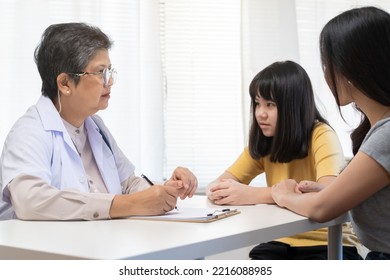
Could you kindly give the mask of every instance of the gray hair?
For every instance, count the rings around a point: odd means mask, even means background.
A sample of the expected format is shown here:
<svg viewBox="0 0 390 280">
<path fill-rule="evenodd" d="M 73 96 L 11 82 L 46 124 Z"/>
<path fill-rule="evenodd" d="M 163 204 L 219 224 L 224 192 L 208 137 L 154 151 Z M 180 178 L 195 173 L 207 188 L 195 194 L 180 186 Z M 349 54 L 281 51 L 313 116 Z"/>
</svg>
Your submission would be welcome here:
<svg viewBox="0 0 390 280">
<path fill-rule="evenodd" d="M 97 27 L 82 23 L 62 23 L 50 25 L 43 33 L 40 44 L 36 48 L 34 54 L 35 62 L 42 80 L 42 86 L 41 91 L 42 95 L 49 97 L 54 102 L 58 92 L 57 81 L 57 76 L 62 73 L 73 73 L 82 72 L 98 50 L 109 50 L 113 43 L 108 36 Z M 80 78 L 76 76 L 71 76 L 77 85 Z"/>
</svg>

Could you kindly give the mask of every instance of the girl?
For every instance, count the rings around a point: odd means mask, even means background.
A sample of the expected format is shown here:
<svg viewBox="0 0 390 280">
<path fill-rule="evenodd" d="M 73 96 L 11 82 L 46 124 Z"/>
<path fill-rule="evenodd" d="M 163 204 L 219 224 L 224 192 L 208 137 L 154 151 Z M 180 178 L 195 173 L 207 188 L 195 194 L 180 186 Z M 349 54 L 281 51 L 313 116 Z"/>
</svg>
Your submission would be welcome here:
<svg viewBox="0 0 390 280">
<path fill-rule="evenodd" d="M 340 143 L 335 133 L 320 114 L 315 105 L 314 96 L 310 80 L 305 70 L 299 64 L 290 61 L 272 63 L 256 75 L 252 81 L 249 88 L 251 98 L 252 120 L 249 137 L 249 144 L 233 165 L 207 187 L 208 198 L 216 204 L 242 205 L 264 203 L 274 203 L 271 193 L 271 188 L 261 188 L 247 185 L 258 175 L 265 172 L 267 185 L 271 186 L 285 179 L 291 178 L 298 181 L 309 178 L 326 186 L 336 178 L 343 166 L 344 160 Z M 327 228 L 315 231 L 309 232 L 259 245 L 251 251 L 250 257 L 254 259 L 327 259 Z M 344 259 L 356 259 L 360 258 L 354 246 L 354 236 L 346 233 L 344 243 Z"/>
<path fill-rule="evenodd" d="M 346 11 L 328 22 L 323 29 L 320 36 L 320 48 L 325 78 L 339 106 L 354 103 L 362 114 L 362 122 L 351 135 L 354 157 L 338 178 L 324 188 L 320 182 L 312 182 L 304 181 L 297 184 L 300 180 L 288 180 L 276 185 L 272 189 L 272 197 L 277 204 L 318 221 L 326 221 L 350 210 L 352 223 L 358 238 L 370 250 L 365 259 L 390 259 L 390 203 L 390 95 L 390 15 L 385 11 L 372 7 L 364 7 Z"/>
</svg>

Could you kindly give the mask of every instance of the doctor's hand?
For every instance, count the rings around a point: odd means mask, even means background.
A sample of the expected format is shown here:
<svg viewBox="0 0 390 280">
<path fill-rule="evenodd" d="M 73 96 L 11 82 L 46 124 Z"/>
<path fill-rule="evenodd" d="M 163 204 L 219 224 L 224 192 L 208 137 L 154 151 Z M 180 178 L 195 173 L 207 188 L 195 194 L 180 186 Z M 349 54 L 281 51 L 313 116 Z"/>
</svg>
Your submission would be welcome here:
<svg viewBox="0 0 390 280">
<path fill-rule="evenodd" d="M 185 199 L 187 197 L 191 198 L 194 194 L 197 188 L 198 184 L 197 178 L 196 177 L 189 169 L 181 167 L 177 167 L 173 172 L 172 176 L 171 177 L 164 185 L 168 185 L 176 187 L 179 191 L 179 196 L 181 199 Z"/>
<path fill-rule="evenodd" d="M 206 193 L 208 197 L 214 204 L 221 205 L 244 205 L 253 204 L 257 203 L 254 200 L 255 195 L 253 195 L 256 190 L 255 188 L 238 182 L 232 179 L 221 179 L 220 181 L 216 181 L 209 185 L 207 189 Z"/>
<path fill-rule="evenodd" d="M 158 215 L 163 214 L 175 208 L 177 201 L 179 190 L 177 187 L 168 185 L 153 185 L 151 187 L 137 193 L 122 195 L 116 195 L 112 202 L 110 210 L 110 218 L 116 218 L 134 215 Z"/>
</svg>

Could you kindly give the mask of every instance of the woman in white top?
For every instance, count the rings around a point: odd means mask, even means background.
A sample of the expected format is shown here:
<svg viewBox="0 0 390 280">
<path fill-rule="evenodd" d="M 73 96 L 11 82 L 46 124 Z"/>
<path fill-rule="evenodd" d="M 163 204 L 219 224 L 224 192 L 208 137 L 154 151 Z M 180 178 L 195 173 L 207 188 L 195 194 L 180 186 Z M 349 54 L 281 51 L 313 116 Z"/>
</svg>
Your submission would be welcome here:
<svg viewBox="0 0 390 280">
<path fill-rule="evenodd" d="M 132 215 L 150 215 L 161 214 L 173 209 L 179 196 L 183 199 L 193 195 L 197 187 L 197 179 L 188 169 L 180 167 L 174 170 L 171 178 L 163 185 L 151 185 L 143 179 L 134 175 L 134 166 L 122 152 L 102 120 L 94 113 L 107 108 L 116 73 L 111 64 L 109 52 L 113 42 L 98 28 L 82 23 L 51 24 L 45 31 L 40 44 L 35 51 L 35 59 L 42 81 L 42 94 L 36 105 L 32 106 L 15 124 L 6 139 L 1 157 L 0 182 L 1 188 L 0 219 L 15 218 L 30 220 L 87 220 L 117 218 Z"/>
</svg>

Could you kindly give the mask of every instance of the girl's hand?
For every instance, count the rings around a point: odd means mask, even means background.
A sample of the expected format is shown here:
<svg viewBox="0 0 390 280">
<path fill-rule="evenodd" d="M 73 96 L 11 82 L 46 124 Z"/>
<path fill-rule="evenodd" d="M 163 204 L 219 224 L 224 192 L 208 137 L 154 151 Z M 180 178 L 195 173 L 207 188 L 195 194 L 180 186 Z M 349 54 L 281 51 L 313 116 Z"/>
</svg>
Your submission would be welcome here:
<svg viewBox="0 0 390 280">
<path fill-rule="evenodd" d="M 318 192 L 325 188 L 325 186 L 316 182 L 304 180 L 304 181 L 299 182 L 299 183 L 296 188 L 297 192 L 305 193 L 312 192 Z"/>
<path fill-rule="evenodd" d="M 208 198 L 214 203 L 220 205 L 235 205 L 256 204 L 252 201 L 253 197 L 252 192 L 255 191 L 255 188 L 240 183 L 232 179 L 223 179 L 218 182 L 214 182 L 207 192 Z"/>
</svg>

